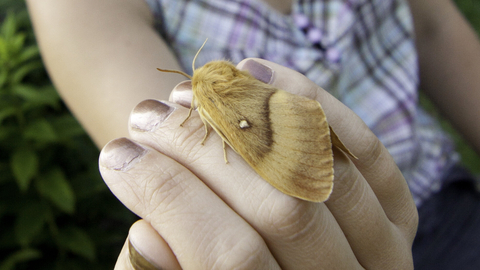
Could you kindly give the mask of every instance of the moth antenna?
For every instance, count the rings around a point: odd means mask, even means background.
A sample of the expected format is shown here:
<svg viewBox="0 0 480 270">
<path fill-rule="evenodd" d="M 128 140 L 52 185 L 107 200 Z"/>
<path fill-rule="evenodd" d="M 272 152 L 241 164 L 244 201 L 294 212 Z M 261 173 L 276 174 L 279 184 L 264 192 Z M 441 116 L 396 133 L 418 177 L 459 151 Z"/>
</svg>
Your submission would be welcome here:
<svg viewBox="0 0 480 270">
<path fill-rule="evenodd" d="M 204 42 L 203 44 L 197 52 L 193 60 L 192 65 L 192 71 L 195 71 L 195 61 L 200 52 L 203 48 L 208 40 L 208 37 Z"/>
<path fill-rule="evenodd" d="M 192 78 L 192 77 L 184 72 L 176 70 L 173 70 L 163 69 L 158 68 L 156 69 L 162 72 L 175 73 L 180 74 L 186 77 L 191 80 Z"/>
<path fill-rule="evenodd" d="M 163 69 L 158 68 L 156 69 L 162 72 L 175 73 L 180 74 L 186 77 L 191 80 L 192 80 L 192 77 L 184 72 L 176 70 L 173 70 Z M 195 71 L 195 61 L 200 52 L 203 48 L 208 40 L 208 37 L 204 42 L 200 48 L 197 52 L 193 60 L 192 65 L 192 71 Z"/>
</svg>

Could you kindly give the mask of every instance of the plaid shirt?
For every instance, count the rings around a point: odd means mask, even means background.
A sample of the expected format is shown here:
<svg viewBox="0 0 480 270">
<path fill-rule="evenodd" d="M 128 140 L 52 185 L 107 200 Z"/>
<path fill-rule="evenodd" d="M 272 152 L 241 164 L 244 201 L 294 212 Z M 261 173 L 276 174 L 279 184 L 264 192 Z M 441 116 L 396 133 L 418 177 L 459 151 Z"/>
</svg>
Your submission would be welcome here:
<svg viewBox="0 0 480 270">
<path fill-rule="evenodd" d="M 278 63 L 302 73 L 335 96 L 359 115 L 388 149 L 407 180 L 417 206 L 439 188 L 449 169 L 457 162 L 458 158 L 451 141 L 440 128 L 435 120 L 417 106 L 418 69 L 416 52 L 414 47 L 413 26 L 409 8 L 404 0 L 299 0 L 294 3 L 290 16 L 281 14 L 259 0 L 146 0 L 155 16 L 158 31 L 169 44 L 185 70 L 191 73 L 191 61 L 205 39 L 210 39 L 196 61 L 198 66 L 213 60 L 228 59 L 235 63 L 247 57 L 257 57 Z"/>
</svg>

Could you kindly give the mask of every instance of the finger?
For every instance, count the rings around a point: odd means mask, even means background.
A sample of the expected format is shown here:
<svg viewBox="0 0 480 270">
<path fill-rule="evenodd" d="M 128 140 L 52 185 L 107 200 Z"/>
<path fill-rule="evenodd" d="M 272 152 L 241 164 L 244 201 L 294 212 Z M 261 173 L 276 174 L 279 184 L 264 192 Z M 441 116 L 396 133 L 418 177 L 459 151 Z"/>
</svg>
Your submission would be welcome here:
<svg viewBox="0 0 480 270">
<path fill-rule="evenodd" d="M 102 176 L 111 190 L 127 207 L 150 223 L 155 230 L 165 239 L 183 269 L 232 269 L 238 267 L 242 267 L 254 269 L 279 269 L 263 240 L 248 224 L 233 211 L 194 175 L 179 164 L 173 160 L 152 149 L 146 148 L 127 139 L 123 138 L 108 143 L 101 152 L 99 162 Z"/>
<path fill-rule="evenodd" d="M 165 241 L 149 223 L 142 219 L 134 223 L 130 229 L 128 239 L 129 260 L 130 264 L 134 266 L 134 269 L 167 269 L 172 270 L 181 269 L 181 268 L 173 252 Z"/>
<path fill-rule="evenodd" d="M 181 268 L 176 259 L 175 256 L 161 236 L 144 220 L 140 220 L 135 222 L 130 229 L 128 238 L 127 238 L 118 258 L 115 267 L 116 270 L 128 269 L 129 270 L 146 270 L 169 269 L 173 270 Z"/>
<path fill-rule="evenodd" d="M 411 250 L 412 241 L 404 236 L 403 231 L 390 221 L 386 215 L 373 191 L 363 176 L 344 153 L 339 150 L 334 148 L 335 161 L 334 165 L 335 177 L 335 187 L 328 201 L 325 202 L 331 212 L 344 232 L 346 237 L 358 260 L 365 269 L 413 269 L 413 264 Z"/>
<path fill-rule="evenodd" d="M 319 101 L 326 114 L 329 123 L 346 146 L 357 156 L 359 160 L 353 160 L 355 165 L 371 187 L 390 220 L 401 228 L 412 241 L 415 234 L 417 217 L 415 205 L 405 180 L 388 151 L 358 116 L 326 91 L 301 74 L 279 65 L 262 59 L 247 59 L 238 64 L 240 69 L 250 69 L 260 80 L 269 80 L 272 85 L 289 92 L 306 96 Z M 271 79 L 266 79 L 270 73 Z"/>
<path fill-rule="evenodd" d="M 267 243 L 272 253 L 284 269 L 356 269 L 360 267 L 343 233 L 335 220 L 324 204 L 314 204 L 288 196 L 275 189 L 262 179 L 238 156 L 230 149 L 226 149 L 230 164 L 224 164 L 222 143 L 219 136 L 210 136 L 204 146 L 200 144 L 204 135 L 204 127 L 197 114 L 193 113 L 191 118 L 181 127 L 179 126 L 187 116 L 188 110 L 178 105 L 150 100 L 141 103 L 133 110 L 130 120 L 130 131 L 132 138 L 157 150 L 171 157 L 184 165 L 204 182 L 234 210 L 246 220 L 260 233 Z M 170 112 L 166 118 L 164 112 Z M 176 108 L 172 112 L 171 107 Z"/>
<path fill-rule="evenodd" d="M 169 97 L 169 101 L 176 103 L 184 107 L 189 108 L 190 108 L 193 94 L 192 93 L 192 85 L 190 80 L 186 81 L 184 81 L 175 86 L 174 90 L 171 93 Z"/>
<path fill-rule="evenodd" d="M 117 259 L 116 264 L 114 269 L 117 270 L 132 270 L 134 269 L 130 261 L 128 248 L 129 244 L 128 238 L 127 238 Z"/>
</svg>

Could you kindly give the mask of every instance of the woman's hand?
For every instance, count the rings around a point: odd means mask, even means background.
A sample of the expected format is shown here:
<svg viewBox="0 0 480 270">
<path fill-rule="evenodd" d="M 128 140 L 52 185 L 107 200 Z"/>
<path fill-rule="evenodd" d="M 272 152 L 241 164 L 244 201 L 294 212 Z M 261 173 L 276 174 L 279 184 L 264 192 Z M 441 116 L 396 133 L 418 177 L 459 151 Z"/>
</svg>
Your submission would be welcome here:
<svg viewBox="0 0 480 270">
<path fill-rule="evenodd" d="M 274 188 L 261 178 L 232 149 L 227 148 L 229 164 L 224 163 L 221 137 L 213 134 L 201 145 L 205 130 L 202 122 L 195 112 L 182 128 L 180 124 L 186 118 L 192 94 L 189 81 L 178 85 L 171 94 L 170 102 L 148 100 L 141 103 L 132 111 L 129 127 L 133 141 L 123 138 L 112 141 L 103 150 L 100 156 L 100 170 L 105 181 L 112 191 L 126 206 L 144 219 L 132 227 L 128 240 L 117 262 L 117 269 L 132 269 L 131 261 L 140 263 L 142 257 L 159 268 L 166 269 L 407 269 L 413 269 L 411 246 L 415 235 L 418 218 L 415 206 L 403 176 L 385 148 L 360 119 L 340 102 L 299 73 L 267 61 L 247 59 L 238 65 L 239 69 L 248 70 L 256 77 L 284 90 L 318 100 L 322 105 L 329 123 L 348 148 L 357 156 L 359 160 L 351 160 L 339 151 L 334 151 L 335 185 L 330 199 L 324 203 L 312 203 L 287 196 Z"/>
</svg>

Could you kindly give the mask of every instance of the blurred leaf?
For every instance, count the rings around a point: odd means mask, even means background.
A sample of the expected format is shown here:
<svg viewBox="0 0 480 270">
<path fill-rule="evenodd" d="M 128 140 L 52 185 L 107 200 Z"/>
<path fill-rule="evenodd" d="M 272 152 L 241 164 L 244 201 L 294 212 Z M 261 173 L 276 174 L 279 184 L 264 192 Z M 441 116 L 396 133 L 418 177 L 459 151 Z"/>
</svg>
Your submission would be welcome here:
<svg viewBox="0 0 480 270">
<path fill-rule="evenodd" d="M 20 64 L 21 63 L 27 61 L 39 56 L 39 49 L 37 45 L 30 45 L 22 50 L 20 55 L 19 56 L 18 60 Z"/>
<path fill-rule="evenodd" d="M 68 139 L 72 137 L 85 134 L 85 132 L 83 128 L 73 116 L 69 114 L 64 115 L 56 118 L 52 120 L 52 125 L 58 137 L 62 139 Z"/>
<path fill-rule="evenodd" d="M 6 107 L 1 107 L 0 110 L 0 124 L 1 124 L 3 120 L 15 114 L 17 110 L 15 106 L 11 105 Z"/>
<path fill-rule="evenodd" d="M 72 185 L 75 191 L 78 200 L 87 199 L 90 197 L 92 197 L 108 190 L 108 188 L 105 183 L 102 179 L 98 170 L 98 167 L 94 166 L 88 168 L 83 172 L 75 176 L 72 180 Z"/>
<path fill-rule="evenodd" d="M 41 105 L 48 105 L 55 108 L 59 106 L 60 98 L 54 87 L 50 85 L 40 88 L 29 85 L 23 84 L 16 84 L 13 88 L 13 93 L 18 96 L 31 103 Z"/>
<path fill-rule="evenodd" d="M 55 262 L 55 265 L 53 269 L 50 270 L 66 270 L 64 269 L 73 270 L 83 270 L 88 269 L 95 270 L 93 269 L 91 264 L 87 264 L 85 260 L 83 258 L 79 257 L 71 258 L 71 257 L 66 260 L 59 260 Z M 103 269 L 101 268 L 94 268 L 97 269 Z M 97 263 L 95 266 L 98 267 Z"/>
<path fill-rule="evenodd" d="M 9 59 L 8 44 L 6 39 L 1 36 L 0 37 L 0 64 L 4 65 L 7 61 Z M 3 68 L 5 68 L 4 66 Z"/>
<path fill-rule="evenodd" d="M 8 48 L 13 57 L 17 57 L 19 53 L 22 49 L 25 42 L 26 37 L 24 33 L 16 33 L 11 39 L 7 39 L 8 43 Z"/>
<path fill-rule="evenodd" d="M 38 192 L 44 197 L 52 202 L 56 206 L 61 210 L 69 214 L 73 214 L 75 206 L 75 196 L 70 184 L 67 180 L 60 168 L 55 167 L 45 174 L 39 176 L 36 182 Z"/>
<path fill-rule="evenodd" d="M 8 182 L 13 182 L 14 177 L 13 177 L 10 164 L 9 163 L 2 160 L 0 160 L 0 176 L 1 174 L 0 181 L 0 185 L 4 184 Z M 6 198 L 1 198 L 4 200 L 6 200 Z M 4 191 L 5 187 L 1 190 Z M 2 208 L 0 206 L 0 208 L 1 210 Z M 1 128 L 0 131 L 1 133 Z M 1 141 L 1 136 L 0 139 Z M 0 217 L 1 219 L 1 214 Z M 1 201 L 0 204 L 1 205 Z"/>
<path fill-rule="evenodd" d="M 21 262 L 24 262 L 36 259 L 41 257 L 41 253 L 38 250 L 34 249 L 22 249 L 12 254 L 5 259 L 0 266 L 0 270 L 8 270 L 15 269 L 15 265 Z"/>
<path fill-rule="evenodd" d="M 480 2 L 477 0 L 455 0 L 455 2 L 457 6 L 473 27 L 477 32 L 478 33 L 480 33 Z"/>
<path fill-rule="evenodd" d="M 2 88 L 6 83 L 8 79 L 9 73 L 7 69 L 5 68 L 0 68 L 0 90 L 1 92 Z M 1 55 L 1 50 L 0 53 Z"/>
<path fill-rule="evenodd" d="M 68 227 L 60 232 L 60 237 L 59 237 L 61 245 L 63 246 L 73 253 L 81 256 L 91 261 L 95 260 L 95 247 L 93 242 L 87 233 L 81 229 L 77 227 Z"/>
<path fill-rule="evenodd" d="M 34 61 L 25 64 L 19 67 L 15 70 L 14 70 L 12 75 L 11 76 L 11 80 L 13 85 L 20 83 L 26 75 L 30 73 L 35 70 L 40 69 L 44 66 L 43 65 L 41 61 Z"/>
<path fill-rule="evenodd" d="M 10 12 L 5 19 L 2 24 L 0 30 L 0 35 L 8 39 L 13 37 L 17 29 L 15 16 L 14 13 Z"/>
<path fill-rule="evenodd" d="M 24 192 L 27 190 L 30 183 L 32 179 L 36 174 L 38 169 L 38 158 L 36 154 L 33 150 L 26 148 L 21 147 L 15 150 L 16 151 L 12 154 L 11 161 L 11 166 L 14 176 L 21 191 Z"/>
<path fill-rule="evenodd" d="M 5 140 L 16 133 L 17 129 L 16 127 L 10 126 L 4 126 L 0 128 L 0 145 L 3 140 Z"/>
<path fill-rule="evenodd" d="M 46 143 L 50 142 L 54 142 L 57 140 L 57 136 L 54 130 L 51 125 L 47 120 L 43 119 L 39 119 L 37 120 L 32 122 L 28 124 L 24 132 L 24 138 L 33 140 L 36 142 Z"/>
<path fill-rule="evenodd" d="M 15 7 L 17 7 L 21 5 L 23 1 L 13 0 L 0 0 L 0 10 L 4 9 L 8 9 L 9 10 Z"/>
<path fill-rule="evenodd" d="M 30 244 L 34 237 L 38 235 L 41 231 L 46 221 L 46 215 L 44 209 L 45 206 L 38 202 L 32 201 L 33 203 L 25 204 L 18 214 L 14 227 L 15 233 L 16 238 L 18 242 L 22 247 L 26 247 Z"/>
</svg>

